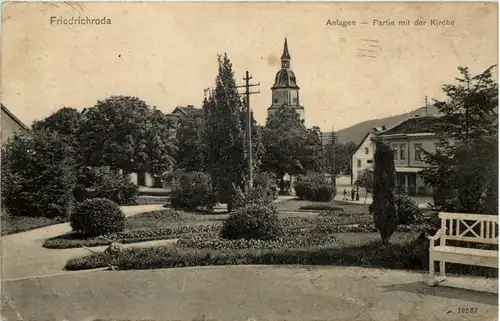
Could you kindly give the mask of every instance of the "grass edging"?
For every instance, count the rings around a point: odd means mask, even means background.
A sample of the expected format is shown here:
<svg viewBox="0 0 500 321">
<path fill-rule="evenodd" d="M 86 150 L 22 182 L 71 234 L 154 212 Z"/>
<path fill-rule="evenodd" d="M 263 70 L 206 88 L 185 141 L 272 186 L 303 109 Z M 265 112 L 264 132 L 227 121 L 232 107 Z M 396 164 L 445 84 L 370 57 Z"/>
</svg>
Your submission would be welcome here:
<svg viewBox="0 0 500 321">
<path fill-rule="evenodd" d="M 242 265 L 317 265 L 340 266 L 359 266 L 364 267 L 415 270 L 428 270 L 427 259 L 425 249 L 415 249 L 416 242 L 408 242 L 401 244 L 393 244 L 390 250 L 386 248 L 380 248 L 380 242 L 371 242 L 361 246 L 346 247 L 341 244 L 335 244 L 325 247 L 314 247 L 298 249 L 281 248 L 277 249 L 208 250 L 188 249 L 182 249 L 174 247 L 159 246 L 146 248 L 132 248 L 126 249 L 112 257 L 99 253 L 83 257 L 71 259 L 65 265 L 65 270 L 81 270 L 98 268 L 113 265 L 120 270 L 175 268 L 201 266 Z M 463 265 L 451 264 L 446 270 L 451 273 L 498 277 L 497 269 L 492 269 Z"/>
<path fill-rule="evenodd" d="M 91 247 L 104 246 L 110 245 L 115 242 L 123 244 L 130 244 L 146 242 L 150 241 L 159 240 L 173 239 L 180 238 L 187 234 L 177 234 L 173 235 L 156 236 L 139 238 L 124 239 L 102 240 L 92 240 L 68 239 L 54 238 L 46 240 L 43 244 L 43 247 L 51 249 L 60 249 L 79 248 L 83 245 L 87 247 Z"/>
</svg>

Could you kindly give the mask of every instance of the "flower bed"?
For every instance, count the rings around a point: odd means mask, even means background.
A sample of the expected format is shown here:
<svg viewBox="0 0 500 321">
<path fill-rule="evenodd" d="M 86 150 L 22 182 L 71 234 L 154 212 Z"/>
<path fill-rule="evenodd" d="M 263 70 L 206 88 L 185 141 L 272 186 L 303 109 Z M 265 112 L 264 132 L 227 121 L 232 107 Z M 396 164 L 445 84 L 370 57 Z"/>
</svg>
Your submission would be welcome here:
<svg viewBox="0 0 500 321">
<path fill-rule="evenodd" d="M 187 248 L 221 250 L 232 249 L 246 249 L 250 248 L 255 249 L 297 248 L 301 248 L 315 246 L 322 246 L 334 243 L 336 239 L 333 235 L 325 234 L 327 233 L 317 234 L 306 233 L 302 232 L 285 233 L 285 236 L 272 240 L 242 239 L 232 240 L 225 239 L 216 234 L 192 235 L 180 238 L 177 243 L 177 246 Z"/>
<path fill-rule="evenodd" d="M 259 249 L 254 248 L 246 249 L 229 249 L 223 250 L 205 249 L 201 250 L 170 247 L 131 248 L 119 253 L 113 260 L 117 268 L 121 270 L 171 268 L 198 266 L 233 265 L 248 265 L 255 264 L 288 265 L 292 264 L 305 265 L 332 265 L 373 267 L 399 269 L 428 270 L 428 259 L 425 245 L 429 242 L 424 239 L 414 240 L 416 234 L 408 233 L 395 233 L 391 241 L 391 249 L 380 248 L 379 236 L 375 234 L 367 234 L 353 242 L 344 241 L 340 240 L 326 247 Z M 105 267 L 109 265 L 106 255 L 99 253 L 88 256 L 69 260 L 65 266 L 66 270 L 78 270 Z M 459 273 L 495 277 L 499 275 L 496 269 L 451 264 L 447 267 L 448 273 Z"/>
<path fill-rule="evenodd" d="M 220 224 L 211 224 L 207 225 L 199 225 L 195 226 L 191 225 L 184 225 L 176 227 L 165 227 L 138 229 L 103 235 L 90 238 L 84 238 L 77 234 L 68 234 L 49 239 L 44 242 L 43 246 L 47 248 L 60 249 L 80 247 L 83 245 L 89 247 L 96 246 L 109 245 L 114 242 L 123 243 L 135 243 L 154 240 L 177 238 L 186 234 L 195 234 L 206 233 L 220 230 L 221 226 Z"/>
</svg>

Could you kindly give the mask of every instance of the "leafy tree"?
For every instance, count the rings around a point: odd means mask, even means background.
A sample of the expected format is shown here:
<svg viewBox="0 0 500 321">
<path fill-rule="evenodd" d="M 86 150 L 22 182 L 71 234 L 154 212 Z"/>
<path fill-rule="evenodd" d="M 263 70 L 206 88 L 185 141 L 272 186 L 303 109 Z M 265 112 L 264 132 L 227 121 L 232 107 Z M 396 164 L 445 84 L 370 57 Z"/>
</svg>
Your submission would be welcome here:
<svg viewBox="0 0 500 321">
<path fill-rule="evenodd" d="M 439 140 L 436 153 L 425 152 L 425 158 L 430 167 L 421 173 L 427 183 L 434 187 L 435 206 L 440 210 L 455 211 L 469 213 L 482 213 L 486 212 L 496 214 L 497 202 L 490 201 L 498 194 L 498 127 L 497 115 L 498 103 L 498 85 L 494 80 L 491 73 L 493 66 L 473 77 L 467 68 L 459 67 L 461 78 L 456 78 L 457 84 L 443 86 L 443 91 L 448 98 L 444 101 L 435 101 L 435 105 L 442 115 L 440 125 L 437 129 L 436 133 Z"/>
<path fill-rule="evenodd" d="M 376 143 L 376 149 L 374 158 L 375 164 L 374 172 L 373 197 L 373 202 L 370 209 L 374 214 L 374 222 L 381 235 L 382 243 L 386 247 L 389 243 L 389 239 L 396 230 L 398 225 L 398 217 L 395 206 L 395 190 L 396 174 L 393 156 L 393 152 L 387 143 L 379 139 Z"/>
<path fill-rule="evenodd" d="M 54 131 L 61 135 L 63 135 L 75 137 L 77 134 L 81 124 L 82 118 L 82 114 L 77 110 L 73 108 L 67 107 L 63 107 L 48 117 L 40 121 L 35 121 L 32 126 L 33 131 L 44 130 Z"/>
<path fill-rule="evenodd" d="M 33 132 L 48 131 L 56 132 L 59 138 L 72 146 L 72 148 L 76 151 L 75 155 L 77 163 L 80 161 L 79 156 L 80 156 L 79 152 L 80 146 L 78 136 L 78 132 L 82 123 L 82 114 L 76 109 L 68 107 L 63 107 L 48 117 L 42 120 L 33 122 L 32 127 Z"/>
<path fill-rule="evenodd" d="M 146 144 L 147 150 L 147 161 L 144 167 L 145 171 L 151 173 L 160 175 L 169 170 L 172 170 L 175 162 L 175 156 L 177 153 L 177 143 L 176 138 L 172 131 L 170 130 L 173 126 L 171 121 L 166 114 L 154 108 L 149 115 L 149 125 L 146 132 L 148 139 Z"/>
<path fill-rule="evenodd" d="M 176 132 L 176 138 L 178 142 L 178 150 L 176 160 L 176 165 L 179 170 L 186 171 L 202 171 L 204 168 L 204 161 L 203 133 L 203 113 L 194 113 L 185 116 L 180 121 L 179 126 Z"/>
<path fill-rule="evenodd" d="M 373 193 L 373 182 L 374 184 L 373 172 L 368 170 L 364 170 L 359 176 L 355 183 L 356 186 L 360 187 L 365 189 L 365 205 L 367 199 L 368 193 Z"/>
<path fill-rule="evenodd" d="M 355 150 L 357 146 L 354 142 L 350 142 L 343 144 L 337 141 L 335 144 L 335 166 L 337 174 L 344 173 L 349 174 L 351 170 L 350 159 L 351 155 Z M 331 173 L 333 164 L 332 163 L 332 157 L 333 153 L 332 148 L 332 143 L 328 142 L 324 147 L 325 161 L 325 171 Z"/>
<path fill-rule="evenodd" d="M 309 171 L 318 171 L 321 167 L 321 142 L 319 128 L 307 129 L 301 120 L 299 114 L 292 109 L 283 106 L 277 110 L 274 114 L 268 117 L 263 133 L 263 141 L 265 148 L 265 153 L 262 164 L 263 171 L 275 173 L 277 177 L 281 180 L 280 189 L 283 190 L 284 186 L 283 176 L 287 173 L 293 175 L 304 174 Z"/>
<path fill-rule="evenodd" d="M 2 148 L 1 166 L 2 170 L 2 201 L 9 213 L 13 215 L 20 216 L 63 217 L 70 215 L 73 202 L 73 189 L 76 183 L 74 152 L 72 147 L 67 143 L 61 135 L 54 131 L 39 129 L 35 132 L 15 134 Z"/>
<path fill-rule="evenodd" d="M 245 182 L 245 167 L 246 163 L 245 136 L 241 119 L 244 108 L 237 90 L 232 65 L 226 54 L 218 56 L 219 68 L 215 89 L 205 100 L 203 105 L 204 113 L 204 128 L 203 143 L 205 150 L 207 168 L 220 202 L 228 203 L 228 211 L 232 210 L 232 199 L 235 192 L 234 186 L 244 190 Z"/>
<path fill-rule="evenodd" d="M 89 110 L 79 131 L 80 143 L 82 147 L 82 156 L 85 164 L 91 166 L 110 166 L 113 170 L 121 169 L 126 174 L 132 172 L 145 172 L 160 173 L 169 167 L 173 160 L 175 148 L 173 139 L 170 135 L 168 119 L 159 111 L 153 110 L 143 101 L 135 97 L 121 96 L 113 96 L 102 101 L 98 101 L 96 105 Z"/>
</svg>

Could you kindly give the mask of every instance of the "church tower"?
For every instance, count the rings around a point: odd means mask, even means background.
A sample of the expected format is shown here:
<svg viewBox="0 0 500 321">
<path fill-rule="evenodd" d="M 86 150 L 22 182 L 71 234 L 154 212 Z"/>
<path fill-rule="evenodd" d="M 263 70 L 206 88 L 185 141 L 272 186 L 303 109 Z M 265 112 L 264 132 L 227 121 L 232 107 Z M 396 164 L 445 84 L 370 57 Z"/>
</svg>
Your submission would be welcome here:
<svg viewBox="0 0 500 321">
<path fill-rule="evenodd" d="M 281 69 L 276 73 L 275 82 L 272 88 L 272 103 L 268 110 L 268 116 L 272 115 L 278 109 L 283 106 L 294 109 L 300 116 L 301 120 L 304 120 L 304 107 L 300 105 L 299 92 L 299 88 L 296 82 L 296 78 L 290 66 L 291 59 L 288 48 L 287 39 L 285 38 L 283 53 L 281 57 Z"/>
</svg>

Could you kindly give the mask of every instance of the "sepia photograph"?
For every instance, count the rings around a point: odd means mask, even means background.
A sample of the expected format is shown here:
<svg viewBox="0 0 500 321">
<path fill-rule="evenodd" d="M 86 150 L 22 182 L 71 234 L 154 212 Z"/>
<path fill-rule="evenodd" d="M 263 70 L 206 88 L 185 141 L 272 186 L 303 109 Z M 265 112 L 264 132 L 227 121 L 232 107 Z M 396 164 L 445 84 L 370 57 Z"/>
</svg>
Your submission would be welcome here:
<svg viewBox="0 0 500 321">
<path fill-rule="evenodd" d="M 494 2 L 110 2 L 38 2 L 4 1 L 1 7 L 1 106 L 0 321 L 361 321 L 498 320 L 498 176 L 498 4 Z"/>
</svg>

